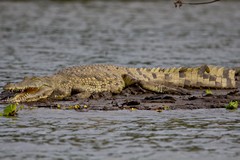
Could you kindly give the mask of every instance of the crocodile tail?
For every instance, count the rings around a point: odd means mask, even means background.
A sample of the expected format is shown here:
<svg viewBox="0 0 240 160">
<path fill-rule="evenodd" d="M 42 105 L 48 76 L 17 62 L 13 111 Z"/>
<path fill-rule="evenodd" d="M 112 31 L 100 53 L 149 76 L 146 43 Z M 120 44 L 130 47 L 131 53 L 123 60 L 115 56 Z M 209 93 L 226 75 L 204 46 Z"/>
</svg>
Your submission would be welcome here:
<svg viewBox="0 0 240 160">
<path fill-rule="evenodd" d="M 203 65 L 199 67 L 189 68 L 184 67 L 167 69 L 164 71 L 165 79 L 165 83 L 168 83 L 183 87 L 199 88 L 203 87 L 208 88 L 236 88 L 235 75 L 235 70 L 231 69 L 227 69 L 227 68 L 208 65 Z"/>
<path fill-rule="evenodd" d="M 162 85 L 175 86 L 181 87 L 196 88 L 202 88 L 200 87 L 207 88 L 236 88 L 235 75 L 235 70 L 221 67 L 213 66 L 203 65 L 199 67 L 187 68 L 189 67 L 169 68 L 165 69 L 161 68 L 128 68 L 126 69 L 126 73 L 132 77 L 137 80 L 143 81 L 152 82 Z"/>
<path fill-rule="evenodd" d="M 236 70 L 222 67 L 214 66 L 210 65 L 208 66 L 209 68 L 209 74 L 213 76 L 211 77 L 215 77 L 215 79 L 214 80 L 217 88 L 236 88 L 236 84 L 235 77 Z"/>
</svg>

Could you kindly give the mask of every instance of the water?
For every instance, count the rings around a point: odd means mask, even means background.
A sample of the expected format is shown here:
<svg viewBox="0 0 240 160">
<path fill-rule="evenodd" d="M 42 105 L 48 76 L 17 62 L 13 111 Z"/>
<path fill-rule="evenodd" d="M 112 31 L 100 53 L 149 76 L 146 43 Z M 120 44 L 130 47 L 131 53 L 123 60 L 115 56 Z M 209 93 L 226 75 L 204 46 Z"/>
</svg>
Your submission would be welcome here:
<svg viewBox="0 0 240 160">
<path fill-rule="evenodd" d="M 100 63 L 109 63 L 135 67 L 145 66 L 149 67 L 158 66 L 166 67 L 183 65 L 188 66 L 196 66 L 204 63 L 228 66 L 239 66 L 240 56 L 240 18 L 239 1 L 224 1 L 210 5 L 198 6 L 185 6 L 180 9 L 175 9 L 170 1 L 135 2 L 117 1 L 88 1 L 78 2 L 22 1 L 18 2 L 0 1 L 0 89 L 7 82 L 13 82 L 18 81 L 27 75 L 43 75 L 50 74 L 66 66 Z M 82 112 L 48 109 L 25 109 L 15 118 L 0 118 L 0 159 L 114 159 L 173 159 L 239 159 L 240 155 L 240 111 L 231 112 L 224 110 L 167 111 L 160 113 L 149 111 L 118 111 L 104 112 L 98 111 Z"/>
<path fill-rule="evenodd" d="M 20 112 L 18 118 L 2 118 L 0 126 L 0 142 L 1 140 L 0 158 L 32 159 L 41 158 L 58 159 L 56 158 L 69 159 L 158 159 L 161 157 L 165 159 L 237 159 L 240 155 L 239 149 L 240 139 L 240 126 L 239 111 L 231 112 L 224 110 L 201 110 L 187 111 L 183 110 L 169 111 L 161 113 L 150 111 L 112 111 L 108 112 L 98 111 L 83 112 L 56 110 L 52 109 L 35 109 L 33 110 L 25 110 Z"/>
</svg>

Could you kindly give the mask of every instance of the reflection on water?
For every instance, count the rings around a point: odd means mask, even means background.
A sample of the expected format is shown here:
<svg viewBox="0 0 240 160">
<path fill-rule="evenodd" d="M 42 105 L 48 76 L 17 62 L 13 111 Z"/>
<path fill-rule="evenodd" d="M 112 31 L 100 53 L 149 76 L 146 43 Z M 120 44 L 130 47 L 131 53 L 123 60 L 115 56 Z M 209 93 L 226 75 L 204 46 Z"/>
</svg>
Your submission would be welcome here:
<svg viewBox="0 0 240 160">
<path fill-rule="evenodd" d="M 239 53 L 240 43 L 240 18 L 239 1 L 224 1 L 215 4 L 200 6 L 185 6 L 180 9 L 174 9 L 172 2 L 165 1 L 139 2 L 112 2 L 92 1 L 81 3 L 77 1 L 65 3 L 42 1 L 14 2 L 0 1 L 0 89 L 6 82 L 17 81 L 27 75 L 46 75 L 66 66 L 99 63 L 110 63 L 129 66 L 162 66 L 197 65 L 205 63 L 229 66 L 238 66 L 240 59 Z M 239 111 L 233 112 L 222 110 L 172 111 L 160 113 L 145 111 L 90 112 L 86 113 L 45 109 L 23 110 L 17 118 L 0 118 L 0 158 L 19 159 L 47 158 L 64 159 L 76 158 L 81 159 L 135 159 L 180 159 L 236 159 L 239 155 L 240 140 Z"/>
</svg>

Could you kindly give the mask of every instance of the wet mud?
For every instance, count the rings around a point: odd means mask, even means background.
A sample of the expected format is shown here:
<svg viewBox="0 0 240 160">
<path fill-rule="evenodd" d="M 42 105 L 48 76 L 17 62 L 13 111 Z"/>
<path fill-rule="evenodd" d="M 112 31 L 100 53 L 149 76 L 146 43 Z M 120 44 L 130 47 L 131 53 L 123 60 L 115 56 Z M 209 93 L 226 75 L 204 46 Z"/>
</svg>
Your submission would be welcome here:
<svg viewBox="0 0 240 160">
<path fill-rule="evenodd" d="M 54 101 L 50 99 L 47 99 L 37 102 L 22 103 L 26 106 L 35 107 L 44 107 L 60 109 L 74 109 L 78 111 L 82 112 L 90 110 L 122 110 L 126 109 L 131 110 L 153 110 L 161 112 L 162 110 L 189 109 L 205 109 L 224 108 L 229 102 L 234 101 L 240 101 L 240 72 L 237 72 L 236 77 L 237 89 L 223 89 L 221 90 L 217 89 L 213 89 L 209 90 L 210 94 L 205 91 L 208 89 L 186 89 L 187 94 L 182 95 L 164 94 L 160 93 L 156 93 L 143 89 L 137 85 L 133 85 L 125 89 L 119 94 L 113 94 L 105 92 L 104 93 L 94 94 L 88 99 L 79 99 L 76 95 L 72 95 L 72 96 L 60 101 Z M 0 99 L 4 100 L 12 94 L 8 92 L 2 92 L 0 95 Z M 0 103 L 3 104 L 6 102 L 2 101 Z"/>
</svg>

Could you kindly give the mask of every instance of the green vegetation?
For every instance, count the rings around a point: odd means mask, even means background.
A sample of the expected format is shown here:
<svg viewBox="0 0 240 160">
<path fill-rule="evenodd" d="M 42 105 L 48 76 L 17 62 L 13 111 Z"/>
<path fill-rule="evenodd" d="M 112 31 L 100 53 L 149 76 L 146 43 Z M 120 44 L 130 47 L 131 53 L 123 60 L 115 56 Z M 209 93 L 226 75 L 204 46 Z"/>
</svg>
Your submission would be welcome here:
<svg viewBox="0 0 240 160">
<path fill-rule="evenodd" d="M 210 89 L 206 89 L 205 92 L 206 95 L 213 95 L 212 91 Z"/>
<path fill-rule="evenodd" d="M 232 101 L 230 102 L 229 103 L 227 106 L 224 107 L 229 110 L 234 110 L 238 109 L 238 104 L 239 106 L 238 101 Z"/>
<path fill-rule="evenodd" d="M 7 105 L 4 109 L 3 112 L 0 112 L 0 116 L 4 116 L 7 117 L 12 116 L 16 116 L 18 111 L 22 109 L 23 109 L 24 106 L 18 106 L 18 104 L 11 104 Z"/>
</svg>

